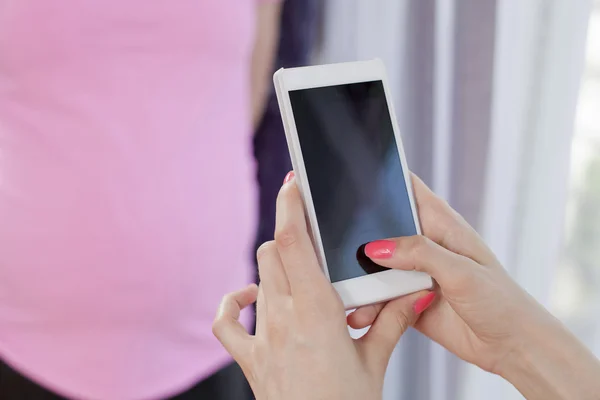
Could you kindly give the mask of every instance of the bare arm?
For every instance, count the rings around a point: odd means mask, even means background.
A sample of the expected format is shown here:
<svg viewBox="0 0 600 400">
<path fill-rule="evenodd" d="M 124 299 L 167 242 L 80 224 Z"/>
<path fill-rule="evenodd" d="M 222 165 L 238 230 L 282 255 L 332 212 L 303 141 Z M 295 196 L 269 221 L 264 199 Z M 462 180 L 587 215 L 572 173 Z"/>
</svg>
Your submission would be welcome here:
<svg viewBox="0 0 600 400">
<path fill-rule="evenodd" d="M 548 312 L 512 279 L 480 237 L 448 204 L 433 193 L 417 178 L 413 176 L 414 192 L 424 236 L 405 237 L 370 242 L 365 248 L 365 255 L 383 267 L 427 272 L 440 285 L 440 297 L 417 321 L 415 328 L 464 360 L 503 377 L 511 383 L 529 400 L 600 400 L 600 363 L 591 352 L 570 333 L 565 326 Z M 348 316 L 349 325 L 358 329 L 369 326 L 376 319 L 379 305 L 360 308 Z"/>
<path fill-rule="evenodd" d="M 251 96 L 252 118 L 252 125 L 255 130 L 263 114 L 270 90 L 272 79 L 272 71 L 279 38 L 279 27 L 281 7 L 281 3 L 276 1 L 270 1 L 257 4 L 255 41 L 251 61 Z"/>
<path fill-rule="evenodd" d="M 566 400 L 570 399 L 589 400 L 600 400 L 600 363 L 588 349 L 582 344 L 563 326 L 558 322 L 540 326 L 533 327 L 530 337 L 535 339 L 528 342 L 524 348 L 508 360 L 500 374 L 517 388 L 528 400 Z"/>
</svg>

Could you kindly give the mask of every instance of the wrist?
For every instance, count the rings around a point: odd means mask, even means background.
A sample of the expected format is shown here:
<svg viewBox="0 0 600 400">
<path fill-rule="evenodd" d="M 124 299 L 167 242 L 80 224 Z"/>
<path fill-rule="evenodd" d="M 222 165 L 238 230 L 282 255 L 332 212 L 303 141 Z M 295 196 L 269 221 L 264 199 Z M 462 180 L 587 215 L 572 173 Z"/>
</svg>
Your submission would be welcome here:
<svg viewBox="0 0 600 400">
<path fill-rule="evenodd" d="M 600 365 L 595 357 L 557 320 L 548 313 L 545 318 L 523 326 L 522 336 L 518 346 L 506 356 L 496 373 L 508 381 L 528 399 L 560 400 L 565 399 L 597 399 L 600 394 L 600 386 L 597 382 L 600 375 Z"/>
<path fill-rule="evenodd" d="M 523 307 L 514 314 L 514 318 L 511 322 L 514 328 L 513 332 L 506 341 L 508 346 L 505 355 L 491 372 L 502 377 L 510 382 L 513 376 L 519 376 L 533 369 L 537 361 L 535 355 L 544 352 L 544 347 L 547 347 L 548 343 L 553 343 L 553 338 L 558 336 L 562 329 L 562 324 L 543 307 L 536 301 L 532 298 L 528 296 L 527 300 L 522 301 Z"/>
<path fill-rule="evenodd" d="M 525 325 L 520 333 L 519 345 L 514 348 L 507 356 L 496 373 L 509 382 L 528 399 L 561 399 L 560 395 L 553 386 L 552 378 L 555 374 L 556 362 L 547 358 L 563 358 L 557 354 L 556 344 L 561 345 L 561 334 L 558 321 L 554 322 L 549 319 L 543 325 Z"/>
</svg>

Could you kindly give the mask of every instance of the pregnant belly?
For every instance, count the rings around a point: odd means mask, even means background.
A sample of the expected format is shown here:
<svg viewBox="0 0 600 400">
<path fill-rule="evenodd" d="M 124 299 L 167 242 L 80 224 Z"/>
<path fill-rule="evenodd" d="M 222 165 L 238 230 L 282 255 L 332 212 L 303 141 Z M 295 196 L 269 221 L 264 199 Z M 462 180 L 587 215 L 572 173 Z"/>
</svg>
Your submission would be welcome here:
<svg viewBox="0 0 600 400">
<path fill-rule="evenodd" d="M 142 175 L 112 174 L 107 166 L 107 174 L 82 178 L 80 174 L 47 168 L 29 171 L 19 185 L 0 186 L 0 325 L 13 324 L 25 329 L 41 322 L 65 326 L 80 325 L 91 326 L 116 323 L 152 325 L 175 324 L 192 317 L 205 322 L 212 320 L 218 301 L 225 292 L 238 289 L 249 281 L 254 207 L 250 168 L 230 169 L 231 177 L 202 172 L 190 176 L 188 172 L 170 173 L 148 170 Z"/>
</svg>

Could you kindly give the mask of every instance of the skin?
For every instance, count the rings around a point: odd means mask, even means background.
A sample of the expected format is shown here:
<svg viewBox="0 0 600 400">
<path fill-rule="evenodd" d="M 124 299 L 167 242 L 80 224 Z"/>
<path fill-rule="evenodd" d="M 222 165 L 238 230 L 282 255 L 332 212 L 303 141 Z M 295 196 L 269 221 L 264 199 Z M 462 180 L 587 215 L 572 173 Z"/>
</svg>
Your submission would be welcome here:
<svg viewBox="0 0 600 400">
<path fill-rule="evenodd" d="M 241 291 L 227 295 L 223 300 L 213 327 L 213 332 L 239 364 L 247 377 L 257 399 L 360 399 L 381 397 L 384 373 L 392 351 L 401 335 L 418 318 L 413 309 L 413 303 L 428 292 L 418 293 L 390 302 L 382 309 L 370 330 L 363 338 L 356 340 L 350 337 L 347 327 L 344 307 L 337 293 L 321 271 L 307 231 L 302 202 L 295 184 L 287 183 L 278 196 L 275 241 L 264 244 L 257 252 L 261 281 L 260 290 L 254 284 Z M 257 300 L 257 331 L 255 336 L 249 335 L 238 321 L 240 310 Z"/>
<path fill-rule="evenodd" d="M 372 246 L 390 250 L 368 254 L 377 263 L 391 268 L 424 271 L 436 279 L 438 300 L 420 316 L 416 315 L 415 304 L 428 293 L 422 292 L 401 298 L 383 305 L 369 306 L 357 310 L 346 318 L 340 299 L 320 270 L 307 231 L 301 199 L 293 180 L 284 185 L 278 198 L 276 242 L 263 245 L 258 253 L 262 288 L 253 286 L 225 297 L 215 321 L 214 333 L 242 367 L 258 399 L 350 399 L 381 398 L 384 374 L 393 348 L 409 324 L 463 359 L 508 380 L 528 399 L 600 399 L 600 362 L 550 314 L 511 279 L 479 236 L 462 218 L 415 177 L 413 184 L 424 236 L 387 239 Z M 240 309 L 254 302 L 258 296 L 257 333 L 251 337 L 237 321 Z M 366 336 L 355 341 L 349 337 L 346 322 L 355 329 L 372 325 Z"/>
</svg>

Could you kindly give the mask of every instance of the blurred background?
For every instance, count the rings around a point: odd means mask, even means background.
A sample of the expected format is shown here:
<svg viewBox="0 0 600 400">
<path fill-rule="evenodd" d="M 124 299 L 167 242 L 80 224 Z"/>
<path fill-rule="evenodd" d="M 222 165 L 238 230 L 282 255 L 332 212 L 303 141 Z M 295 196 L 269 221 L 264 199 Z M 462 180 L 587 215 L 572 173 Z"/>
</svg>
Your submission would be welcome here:
<svg viewBox="0 0 600 400">
<path fill-rule="evenodd" d="M 596 354 L 600 356 L 600 0 L 325 0 L 288 0 L 283 7 L 278 67 L 380 58 L 386 63 L 409 166 L 475 226 L 515 279 L 570 327 Z M 391 363 L 386 383 L 385 399 L 520 399 L 520 395 L 502 380 L 461 362 L 438 346 L 412 332 L 403 338 Z M 270 120 L 278 133 L 271 140 L 282 141 L 276 105 L 272 98 L 256 139 Z M 260 219 L 267 239 L 272 230 L 267 208 Z M 262 190 L 263 198 L 275 196 Z"/>
<path fill-rule="evenodd" d="M 256 245 L 273 238 L 276 196 L 291 165 L 271 76 L 277 68 L 380 58 L 384 61 L 409 167 L 477 229 L 515 280 L 559 318 L 600 357 L 600 0 L 282 0 L 147 2 L 141 13 L 138 1 L 124 1 L 122 9 L 109 2 L 0 1 L 0 305 L 0 372 L 20 379 L 0 379 L 0 398 L 12 398 L 2 388 L 46 390 L 11 368 L 9 354 L 23 354 L 23 374 L 37 376 L 53 387 L 72 386 L 79 392 L 142 391 L 161 386 L 165 393 L 192 376 L 202 380 L 188 394 L 196 399 L 211 386 L 226 399 L 233 382 L 244 382 L 209 329 L 221 295 L 248 282 L 253 256 L 245 244 L 257 215 Z M 402 338 L 387 370 L 385 400 L 514 400 L 521 396 L 501 379 L 466 364 L 412 330 Z M 88 397 L 121 398 L 149 396 L 124 393 Z M 102 288 L 110 289 L 110 301 L 97 301 Z M 255 210 L 252 199 L 255 188 L 261 197 Z M 247 155 L 250 131 L 254 161 Z M 139 279 L 135 268 L 151 268 Z M 131 347 L 136 336 L 149 338 Z M 228 251 L 209 251 L 225 243 Z M 94 368 L 81 368 L 81 359 Z"/>
</svg>

